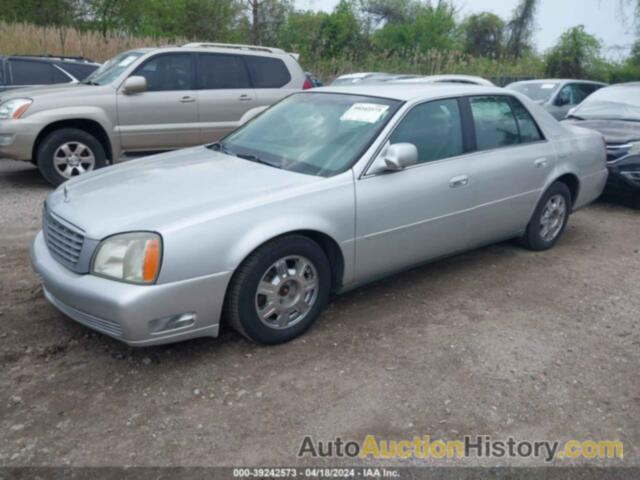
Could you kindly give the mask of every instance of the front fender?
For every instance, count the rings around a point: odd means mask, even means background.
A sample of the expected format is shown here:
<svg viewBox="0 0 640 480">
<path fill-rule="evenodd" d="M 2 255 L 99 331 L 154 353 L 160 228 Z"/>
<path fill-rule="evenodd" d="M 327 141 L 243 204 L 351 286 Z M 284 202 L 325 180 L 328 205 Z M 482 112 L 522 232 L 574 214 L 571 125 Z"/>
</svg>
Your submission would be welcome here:
<svg viewBox="0 0 640 480">
<path fill-rule="evenodd" d="M 115 132 L 115 126 L 108 113 L 100 107 L 82 106 L 83 107 L 72 106 L 59 108 L 47 109 L 30 115 L 27 119 L 31 122 L 37 123 L 40 127 L 38 135 L 44 130 L 53 124 L 68 121 L 92 121 L 98 124 L 104 131 L 111 145 L 111 150 L 113 157 L 112 162 L 118 162 L 121 149 L 119 136 Z"/>
</svg>

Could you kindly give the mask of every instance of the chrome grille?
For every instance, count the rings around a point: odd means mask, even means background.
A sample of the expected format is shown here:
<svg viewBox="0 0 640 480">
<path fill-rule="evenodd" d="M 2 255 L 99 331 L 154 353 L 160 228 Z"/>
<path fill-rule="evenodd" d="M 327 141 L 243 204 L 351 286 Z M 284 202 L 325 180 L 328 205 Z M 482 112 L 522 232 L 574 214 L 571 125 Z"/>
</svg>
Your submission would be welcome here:
<svg viewBox="0 0 640 480">
<path fill-rule="evenodd" d="M 71 268 L 76 267 L 80 258 L 85 240 L 84 233 L 80 230 L 71 226 L 67 223 L 57 219 L 49 212 L 45 209 L 44 218 L 44 232 L 47 245 L 52 255 L 61 263 Z"/>
</svg>

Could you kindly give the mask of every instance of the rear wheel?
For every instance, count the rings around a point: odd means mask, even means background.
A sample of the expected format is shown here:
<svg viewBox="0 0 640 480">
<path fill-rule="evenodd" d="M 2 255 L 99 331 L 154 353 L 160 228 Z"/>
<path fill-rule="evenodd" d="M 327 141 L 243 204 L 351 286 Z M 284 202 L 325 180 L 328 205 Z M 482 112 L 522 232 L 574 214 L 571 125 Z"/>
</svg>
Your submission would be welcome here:
<svg viewBox="0 0 640 480">
<path fill-rule="evenodd" d="M 300 335 L 309 328 L 322 311 L 328 300 L 330 289 L 331 270 L 325 253 L 315 242 L 304 236 L 294 235 L 276 239 L 262 246 L 247 258 L 234 274 L 226 299 L 224 316 L 234 329 L 252 341 L 263 344 L 275 344 L 288 341 Z"/>
<path fill-rule="evenodd" d="M 538 251 L 546 250 L 552 248 L 557 242 L 566 228 L 572 205 L 571 194 L 568 187 L 563 182 L 556 182 L 550 186 L 541 199 L 536 209 L 528 226 L 525 234 L 522 238 L 524 245 L 531 250 Z"/>
<path fill-rule="evenodd" d="M 99 141 L 92 135 L 82 130 L 71 128 L 64 128 L 50 133 L 41 143 L 36 154 L 36 160 L 39 170 L 47 181 L 56 186 L 69 179 L 108 165 L 105 150 Z"/>
</svg>

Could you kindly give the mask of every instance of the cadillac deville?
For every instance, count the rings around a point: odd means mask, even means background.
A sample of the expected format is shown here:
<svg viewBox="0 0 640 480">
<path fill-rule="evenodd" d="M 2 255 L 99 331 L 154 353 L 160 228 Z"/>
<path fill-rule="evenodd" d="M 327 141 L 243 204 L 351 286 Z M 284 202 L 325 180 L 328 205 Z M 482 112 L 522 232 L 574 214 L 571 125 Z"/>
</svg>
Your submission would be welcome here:
<svg viewBox="0 0 640 480">
<path fill-rule="evenodd" d="M 495 87 L 445 85 L 375 85 L 356 87 L 330 87 L 294 94 L 260 114 L 217 143 L 135 160 L 74 178 L 49 195 L 45 203 L 43 225 L 32 246 L 32 260 L 48 300 L 63 313 L 86 326 L 137 347 L 216 335 L 224 322 L 255 342 L 266 344 L 285 342 L 303 333 L 316 320 L 332 295 L 428 261 L 514 237 L 536 252 L 552 248 L 561 237 L 571 213 L 599 197 L 607 179 L 605 144 L 599 133 L 555 121 L 547 112 L 520 94 Z"/>
</svg>

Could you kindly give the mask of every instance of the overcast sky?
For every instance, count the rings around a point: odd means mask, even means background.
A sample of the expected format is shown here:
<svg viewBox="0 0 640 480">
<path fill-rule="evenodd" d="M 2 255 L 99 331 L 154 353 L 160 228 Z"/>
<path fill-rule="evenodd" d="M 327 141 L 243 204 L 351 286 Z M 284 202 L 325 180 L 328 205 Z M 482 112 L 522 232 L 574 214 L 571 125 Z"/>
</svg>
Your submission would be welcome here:
<svg viewBox="0 0 640 480">
<path fill-rule="evenodd" d="M 625 26 L 625 18 L 629 19 L 632 9 L 626 7 L 626 14 L 621 10 L 619 0 L 542 0 L 536 18 L 536 30 L 535 39 L 538 50 L 543 51 L 553 45 L 564 31 L 573 26 L 583 24 L 589 33 L 594 34 L 601 39 L 607 49 L 606 53 L 615 57 L 617 47 L 629 47 L 634 40 L 633 29 L 630 24 Z M 455 4 L 460 6 L 464 15 L 480 11 L 492 11 L 504 18 L 509 18 L 518 0 L 456 0 Z M 339 0 L 296 0 L 297 8 L 330 11 L 337 4 Z"/>
</svg>

